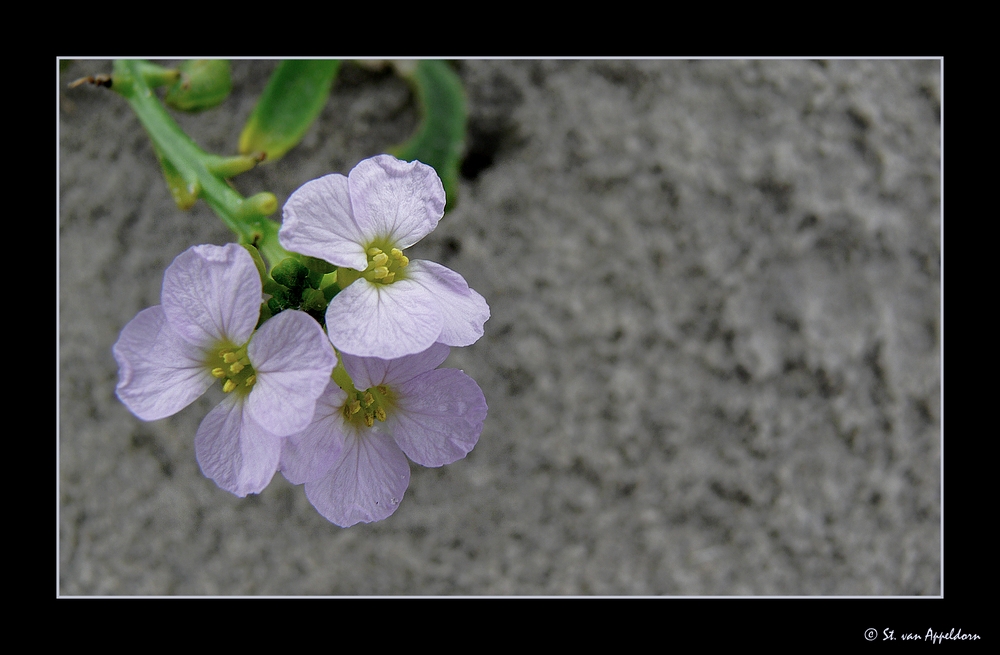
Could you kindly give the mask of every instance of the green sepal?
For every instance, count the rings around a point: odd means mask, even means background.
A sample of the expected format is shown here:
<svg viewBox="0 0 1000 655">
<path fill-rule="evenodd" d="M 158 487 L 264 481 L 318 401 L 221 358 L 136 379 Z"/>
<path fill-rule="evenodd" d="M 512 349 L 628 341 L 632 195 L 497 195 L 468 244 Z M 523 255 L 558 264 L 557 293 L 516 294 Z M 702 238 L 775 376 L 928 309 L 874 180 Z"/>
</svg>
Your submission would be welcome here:
<svg viewBox="0 0 1000 655">
<path fill-rule="evenodd" d="M 352 283 L 361 277 L 362 273 L 353 269 L 341 267 L 337 271 L 337 284 L 341 290 L 345 288 Z"/>
<path fill-rule="evenodd" d="M 269 319 L 274 315 L 268 305 L 269 304 L 265 302 L 261 304 L 259 317 L 258 321 L 254 329 L 259 329 L 264 322 Z"/>
<path fill-rule="evenodd" d="M 266 292 L 267 283 L 271 280 L 267 277 L 266 267 L 260 254 L 257 248 L 249 244 L 241 244 L 248 252 L 251 256 L 262 282 L 262 286 Z"/>
<path fill-rule="evenodd" d="M 337 270 L 336 266 L 322 259 L 308 256 L 301 256 L 301 262 L 311 271 L 323 274 L 324 275 Z"/>
<path fill-rule="evenodd" d="M 239 140 L 239 152 L 243 154 L 263 152 L 268 160 L 277 160 L 298 143 L 321 112 L 327 100 L 334 80 L 339 69 L 340 60 L 286 60 L 278 64 L 256 106 L 251 114 Z"/>
<path fill-rule="evenodd" d="M 218 106 L 228 97 L 232 87 L 229 61 L 220 59 L 211 60 L 188 60 L 178 65 L 179 77 L 168 90 L 164 100 L 169 106 L 183 111 L 196 112 Z"/>
<path fill-rule="evenodd" d="M 341 291 L 341 289 L 335 282 L 321 288 L 327 303 Z"/>
<path fill-rule="evenodd" d="M 309 269 L 308 284 L 313 289 L 320 289 L 324 277 L 338 268 L 322 259 L 305 256 L 301 256 L 301 263 Z"/>
<path fill-rule="evenodd" d="M 459 170 L 465 139 L 467 120 L 466 97 L 460 78 L 444 60 L 421 60 L 412 71 L 396 68 L 413 84 L 421 114 L 421 122 L 414 136 L 402 144 L 390 149 L 390 153 L 402 160 L 409 161 L 418 160 L 433 167 L 441 178 L 447 197 L 446 209 L 452 209 L 457 200 Z"/>
</svg>

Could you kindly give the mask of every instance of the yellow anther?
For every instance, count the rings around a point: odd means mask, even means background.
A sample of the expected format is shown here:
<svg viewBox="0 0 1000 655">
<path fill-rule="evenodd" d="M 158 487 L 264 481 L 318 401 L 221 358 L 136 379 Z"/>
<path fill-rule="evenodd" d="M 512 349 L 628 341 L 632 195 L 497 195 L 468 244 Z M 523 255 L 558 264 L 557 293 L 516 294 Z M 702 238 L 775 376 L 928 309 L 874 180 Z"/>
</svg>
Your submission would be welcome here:
<svg viewBox="0 0 1000 655">
<path fill-rule="evenodd" d="M 402 256 L 402 252 L 400 249 L 396 248 L 392 248 L 390 252 L 391 255 L 393 259 L 398 259 Z"/>
<path fill-rule="evenodd" d="M 345 406 L 349 409 L 350 415 L 356 414 L 362 408 L 360 403 L 357 399 L 353 399 Z"/>
<path fill-rule="evenodd" d="M 406 255 L 401 255 L 398 261 L 398 265 L 400 268 L 405 267 L 406 267 L 409 261 L 408 257 L 404 256 Z"/>
<path fill-rule="evenodd" d="M 226 377 L 226 373 L 223 368 L 217 367 L 212 370 L 211 373 L 214 377 L 220 379 Z"/>
<path fill-rule="evenodd" d="M 374 402 L 374 398 L 370 392 L 366 392 L 362 400 L 363 405 L 367 408 Z"/>
<path fill-rule="evenodd" d="M 254 375 L 250 375 L 247 379 L 245 383 L 245 386 L 249 387 L 253 386 L 256 380 L 256 376 Z"/>
<path fill-rule="evenodd" d="M 367 413 L 364 416 L 364 420 L 367 427 L 372 427 L 374 424 L 374 419 L 372 415 Z"/>
<path fill-rule="evenodd" d="M 238 361 L 233 363 L 230 367 L 230 371 L 234 374 L 238 374 L 244 367 L 244 365 Z"/>
<path fill-rule="evenodd" d="M 377 266 L 384 266 L 388 261 L 390 257 L 383 252 L 379 253 L 372 258 L 372 262 Z"/>
<path fill-rule="evenodd" d="M 389 272 L 387 267 L 383 266 L 379 266 L 374 269 L 372 273 L 375 279 L 381 279 L 385 277 Z"/>
<path fill-rule="evenodd" d="M 388 387 L 385 385 L 377 385 L 376 388 L 380 394 L 381 393 L 384 396 L 388 394 L 389 392 Z"/>
<path fill-rule="evenodd" d="M 237 355 L 233 352 L 225 352 L 222 356 L 225 363 L 231 364 L 237 361 L 238 359 Z"/>
<path fill-rule="evenodd" d="M 375 417 L 380 421 L 384 422 L 386 419 L 386 414 L 384 409 L 380 405 L 375 412 Z"/>
<path fill-rule="evenodd" d="M 394 281 L 395 273 L 393 272 L 389 272 L 383 279 L 382 277 L 382 282 L 387 284 L 392 282 Z"/>
<path fill-rule="evenodd" d="M 372 247 L 367 250 L 367 254 L 372 257 L 373 257 L 383 252 L 382 250 L 376 247 Z"/>
<path fill-rule="evenodd" d="M 223 391 L 226 393 L 230 393 L 237 388 L 237 384 L 231 379 L 227 379 L 223 387 Z"/>
</svg>

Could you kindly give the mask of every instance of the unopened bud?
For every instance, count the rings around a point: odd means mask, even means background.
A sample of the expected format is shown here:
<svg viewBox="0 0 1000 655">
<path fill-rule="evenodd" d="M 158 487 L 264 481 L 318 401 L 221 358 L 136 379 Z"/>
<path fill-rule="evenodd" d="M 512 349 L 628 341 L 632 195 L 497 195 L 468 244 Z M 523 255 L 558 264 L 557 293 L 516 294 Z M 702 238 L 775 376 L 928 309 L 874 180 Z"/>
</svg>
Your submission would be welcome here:
<svg viewBox="0 0 1000 655">
<path fill-rule="evenodd" d="M 229 96 L 232 85 L 228 60 L 187 60 L 178 67 L 181 76 L 169 89 L 164 99 L 167 104 L 179 110 L 196 112 L 214 107 L 222 103 Z"/>
</svg>

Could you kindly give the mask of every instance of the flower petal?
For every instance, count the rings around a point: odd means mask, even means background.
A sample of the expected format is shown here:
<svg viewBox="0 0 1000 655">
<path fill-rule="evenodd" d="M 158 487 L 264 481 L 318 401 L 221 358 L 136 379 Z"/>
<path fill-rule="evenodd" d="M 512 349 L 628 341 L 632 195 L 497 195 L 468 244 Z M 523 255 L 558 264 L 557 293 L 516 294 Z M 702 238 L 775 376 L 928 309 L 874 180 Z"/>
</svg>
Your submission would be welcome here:
<svg viewBox="0 0 1000 655">
<path fill-rule="evenodd" d="M 375 430 L 368 429 L 362 432 L 350 429 L 346 435 L 344 448 L 338 461 L 322 479 L 305 483 L 305 492 L 309 500 L 324 517 L 343 528 L 360 522 L 368 523 L 385 519 L 396 510 L 409 483 L 410 471 L 405 457 L 392 438 Z"/>
<path fill-rule="evenodd" d="M 183 339 L 171 329 L 161 306 L 155 306 L 139 312 L 125 327 L 113 348 L 113 354 L 119 366 L 119 382 L 116 389 L 117 397 L 140 419 L 151 421 L 170 416 L 184 408 L 205 392 L 214 380 L 204 362 L 205 356 L 202 351 Z"/>
<path fill-rule="evenodd" d="M 401 249 L 409 247 L 435 229 L 444 212 L 446 196 L 440 179 L 433 168 L 418 161 L 406 163 L 387 154 L 360 161 L 349 174 L 349 186 L 354 217 L 362 232 L 368 239 L 381 238 Z"/>
<path fill-rule="evenodd" d="M 267 430 L 279 436 L 287 436 L 301 431 L 311 422 L 316 401 L 326 387 L 336 363 L 336 356 L 321 326 L 305 312 L 289 310 L 280 313 L 264 323 L 252 339 L 247 349 L 247 355 L 255 371 L 256 382 L 248 397 L 248 411 L 251 417 Z"/>
<path fill-rule="evenodd" d="M 365 250 L 366 239 L 354 219 L 347 177 L 339 174 L 331 174 L 309 182 L 299 188 L 290 196 L 283 209 L 283 221 L 279 233 L 279 241 L 283 247 L 291 251 L 322 259 L 333 264 L 363 271 L 367 265 L 367 256 Z"/>
<path fill-rule="evenodd" d="M 195 438 L 195 446 L 198 463 L 204 475 L 214 480 L 219 487 L 241 497 L 262 491 L 270 481 L 279 463 L 281 448 L 281 439 L 267 431 L 247 415 L 245 399 L 231 393 L 202 420 Z"/>
<path fill-rule="evenodd" d="M 203 347 L 214 346 L 216 342 L 225 340 L 241 346 L 250 338 L 258 320 L 262 298 L 262 282 L 250 254 L 236 243 L 224 246 L 205 245 L 195 246 L 178 255 L 166 270 L 161 295 L 163 309 L 172 328 L 190 343 Z"/>
<path fill-rule="evenodd" d="M 474 380 L 458 369 L 445 368 L 430 371 L 397 386 L 397 405 L 392 410 L 386 427 L 393 435 L 398 445 L 411 460 L 424 466 L 436 467 L 451 463 L 466 456 L 478 442 L 487 412 L 487 405 L 482 391 Z"/>
<path fill-rule="evenodd" d="M 337 349 L 353 355 L 391 359 L 424 351 L 437 341 L 442 329 L 442 316 L 437 304 L 426 289 L 413 281 L 404 279 L 386 285 L 373 283 L 361 277 L 331 299 L 326 315 L 326 325 L 330 340 Z"/>
<path fill-rule="evenodd" d="M 343 448 L 345 436 L 345 421 L 341 412 L 348 395 L 330 380 L 326 389 L 317 401 L 313 419 L 303 432 L 284 439 L 280 463 L 280 469 L 285 477 L 294 484 L 300 484 L 317 480 L 329 471 L 339 458 Z"/>
<path fill-rule="evenodd" d="M 358 357 L 343 353 L 341 355 L 344 366 L 356 387 L 362 390 L 382 384 L 395 385 L 409 380 L 423 373 L 434 369 L 445 361 L 450 351 L 450 347 L 436 343 L 423 352 L 391 360 L 367 357 Z"/>
<path fill-rule="evenodd" d="M 443 320 L 441 333 L 436 340 L 450 346 L 467 346 L 476 342 L 484 333 L 484 323 L 490 318 L 490 309 L 484 298 L 469 287 L 464 278 L 459 274 L 437 263 L 424 260 L 411 261 L 407 269 L 407 278 L 425 288 L 438 301 Z"/>
</svg>

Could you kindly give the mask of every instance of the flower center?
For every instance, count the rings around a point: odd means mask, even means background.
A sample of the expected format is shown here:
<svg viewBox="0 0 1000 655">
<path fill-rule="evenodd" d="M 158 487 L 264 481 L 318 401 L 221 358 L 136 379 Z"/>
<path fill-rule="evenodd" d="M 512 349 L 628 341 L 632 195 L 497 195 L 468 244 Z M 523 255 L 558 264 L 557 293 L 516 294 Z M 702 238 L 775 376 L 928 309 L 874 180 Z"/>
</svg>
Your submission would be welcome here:
<svg viewBox="0 0 1000 655">
<path fill-rule="evenodd" d="M 387 419 L 386 407 L 391 408 L 393 401 L 393 392 L 385 385 L 378 385 L 362 392 L 358 391 L 348 392 L 348 398 L 342 409 L 345 420 L 359 427 L 362 423 L 367 427 L 372 427 L 376 419 L 383 422 Z"/>
<path fill-rule="evenodd" d="M 238 347 L 223 346 L 210 356 L 208 364 L 211 368 L 211 375 L 223 381 L 223 392 L 228 393 L 236 391 L 243 395 L 248 394 L 256 381 L 255 372 L 246 354 L 246 346 Z"/>
<path fill-rule="evenodd" d="M 389 284 L 402 277 L 402 271 L 407 265 L 409 261 L 400 249 L 394 247 L 390 248 L 386 247 L 388 252 L 378 245 L 374 244 L 367 249 L 368 266 L 360 275 L 370 281 L 385 284 Z"/>
</svg>

